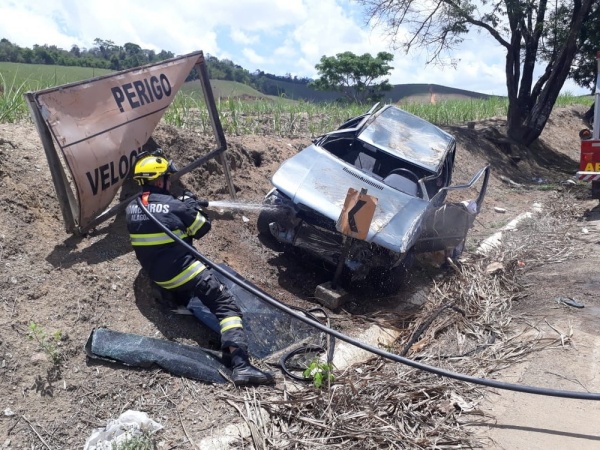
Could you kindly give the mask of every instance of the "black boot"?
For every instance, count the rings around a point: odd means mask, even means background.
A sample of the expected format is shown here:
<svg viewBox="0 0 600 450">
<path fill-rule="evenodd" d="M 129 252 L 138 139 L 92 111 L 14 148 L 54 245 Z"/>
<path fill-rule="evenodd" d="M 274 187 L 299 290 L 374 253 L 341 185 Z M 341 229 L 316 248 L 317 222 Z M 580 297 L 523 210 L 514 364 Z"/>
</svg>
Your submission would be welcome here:
<svg viewBox="0 0 600 450">
<path fill-rule="evenodd" d="M 271 385 L 276 383 L 272 373 L 262 371 L 250 364 L 247 353 L 242 349 L 237 349 L 231 353 L 232 373 L 232 380 L 236 386 L 255 385 Z"/>
</svg>

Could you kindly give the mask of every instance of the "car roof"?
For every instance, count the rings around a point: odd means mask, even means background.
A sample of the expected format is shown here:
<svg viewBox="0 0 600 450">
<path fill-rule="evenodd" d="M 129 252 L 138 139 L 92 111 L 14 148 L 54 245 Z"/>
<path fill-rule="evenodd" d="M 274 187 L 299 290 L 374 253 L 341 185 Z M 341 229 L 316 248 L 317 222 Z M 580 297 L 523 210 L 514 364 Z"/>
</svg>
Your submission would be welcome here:
<svg viewBox="0 0 600 450">
<path fill-rule="evenodd" d="M 455 141 L 452 136 L 431 123 L 405 111 L 393 105 L 386 105 L 375 114 L 364 126 L 356 138 L 360 140 L 390 154 L 395 157 L 402 159 L 432 172 L 437 172 Z"/>
</svg>

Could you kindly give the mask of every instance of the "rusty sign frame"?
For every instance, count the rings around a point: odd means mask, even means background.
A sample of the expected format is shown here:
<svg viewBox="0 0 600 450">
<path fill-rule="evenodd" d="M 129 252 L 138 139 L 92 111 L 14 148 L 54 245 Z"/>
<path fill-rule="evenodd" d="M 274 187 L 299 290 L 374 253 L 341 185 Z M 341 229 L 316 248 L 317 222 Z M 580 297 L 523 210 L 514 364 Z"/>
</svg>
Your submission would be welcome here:
<svg viewBox="0 0 600 450">
<path fill-rule="evenodd" d="M 232 199 L 236 198 L 235 190 L 226 156 L 227 144 L 209 78 L 205 59 L 202 50 L 193 53 L 147 65 L 125 70 L 111 74 L 58 87 L 32 92 L 27 92 L 25 96 L 33 122 L 37 128 L 47 158 L 55 189 L 63 217 L 66 232 L 81 235 L 85 234 L 103 222 L 123 211 L 127 206 L 138 194 L 133 195 L 108 208 L 88 223 L 82 226 L 76 219 L 79 215 L 79 202 L 65 169 L 65 164 L 55 146 L 55 140 L 47 121 L 42 114 L 42 109 L 37 97 L 45 93 L 69 86 L 71 87 L 104 79 L 185 58 L 197 57 L 194 67 L 198 74 L 206 107 L 207 107 L 217 147 L 204 156 L 196 159 L 172 176 L 174 181 L 214 158 L 218 159 L 223 168 L 228 190 Z"/>
</svg>

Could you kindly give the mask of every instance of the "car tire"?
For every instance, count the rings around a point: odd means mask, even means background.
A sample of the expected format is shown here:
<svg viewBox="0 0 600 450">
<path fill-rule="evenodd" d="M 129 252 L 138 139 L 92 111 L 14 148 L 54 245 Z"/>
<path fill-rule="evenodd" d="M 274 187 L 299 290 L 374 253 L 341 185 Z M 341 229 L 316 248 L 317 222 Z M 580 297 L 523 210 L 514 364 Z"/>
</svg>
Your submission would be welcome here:
<svg viewBox="0 0 600 450">
<path fill-rule="evenodd" d="M 270 231 L 269 224 L 277 219 L 271 215 L 269 211 L 263 210 L 259 213 L 256 225 L 258 233 L 262 235 L 271 235 Z"/>
<path fill-rule="evenodd" d="M 275 222 L 281 225 L 286 226 L 289 222 L 289 210 L 284 207 L 280 199 L 280 196 L 276 190 L 273 190 L 265 199 L 263 203 L 263 208 L 259 213 L 256 225 L 258 233 L 261 235 L 272 236 L 269 225 L 273 222 Z"/>
<path fill-rule="evenodd" d="M 411 248 L 406 254 L 402 262 L 393 268 L 384 270 L 377 273 L 373 274 L 373 279 L 375 283 L 375 287 L 384 295 L 391 295 L 396 293 L 401 289 L 405 282 L 410 271 L 414 265 L 415 260 L 414 253 Z"/>
<path fill-rule="evenodd" d="M 282 223 L 286 219 L 286 215 L 285 211 L 280 211 L 274 208 L 272 209 L 263 209 L 259 214 L 256 225 L 258 230 L 259 234 L 265 235 L 272 236 L 269 226 L 272 222 Z"/>
<path fill-rule="evenodd" d="M 288 244 L 279 241 L 271 232 L 269 225 L 273 222 L 284 224 L 289 220 L 288 215 L 285 209 L 271 208 L 267 207 L 260 212 L 256 221 L 256 228 L 258 232 L 258 239 L 264 246 L 271 250 L 278 252 L 282 252 L 288 248 Z"/>
</svg>

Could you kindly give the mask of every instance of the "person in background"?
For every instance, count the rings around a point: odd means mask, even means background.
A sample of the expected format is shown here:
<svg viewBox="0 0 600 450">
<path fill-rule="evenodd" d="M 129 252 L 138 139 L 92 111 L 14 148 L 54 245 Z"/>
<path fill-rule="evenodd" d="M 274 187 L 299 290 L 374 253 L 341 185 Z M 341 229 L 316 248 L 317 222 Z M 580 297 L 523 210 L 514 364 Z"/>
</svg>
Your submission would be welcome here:
<svg viewBox="0 0 600 450">
<path fill-rule="evenodd" d="M 215 271 L 201 262 L 183 245 L 173 240 L 161 227 L 151 220 L 134 200 L 126 208 L 126 219 L 132 245 L 138 260 L 152 281 L 162 288 L 173 293 L 175 298 L 188 301 L 195 297 L 199 298 L 217 318 L 220 324 L 221 346 L 224 361 L 232 368 L 232 380 L 236 386 L 274 384 L 275 380 L 271 373 L 262 371 L 252 365 L 249 360 L 247 340 L 243 325 L 242 314 L 231 293 L 219 279 Z M 160 151 L 153 154 L 140 154 L 134 166 L 133 178 L 142 188 L 141 200 L 148 212 L 173 233 L 191 246 L 193 239 L 200 239 L 210 231 L 212 224 L 202 208 L 209 206 L 207 202 L 186 191 L 183 196 L 176 198 L 170 193 L 171 185 L 170 176 L 178 171 Z"/>
<path fill-rule="evenodd" d="M 584 119 L 589 126 L 593 128 L 594 124 L 594 117 L 595 101 L 591 106 L 589 110 L 584 113 Z"/>
</svg>

